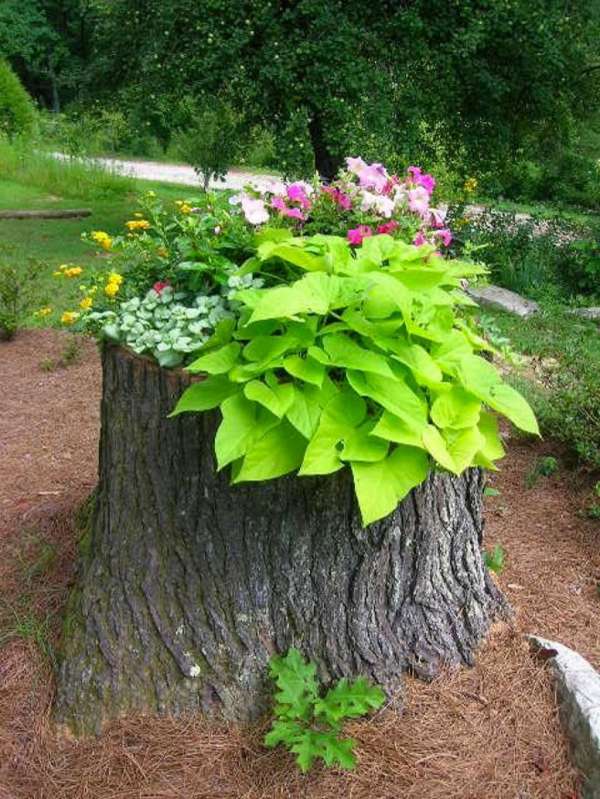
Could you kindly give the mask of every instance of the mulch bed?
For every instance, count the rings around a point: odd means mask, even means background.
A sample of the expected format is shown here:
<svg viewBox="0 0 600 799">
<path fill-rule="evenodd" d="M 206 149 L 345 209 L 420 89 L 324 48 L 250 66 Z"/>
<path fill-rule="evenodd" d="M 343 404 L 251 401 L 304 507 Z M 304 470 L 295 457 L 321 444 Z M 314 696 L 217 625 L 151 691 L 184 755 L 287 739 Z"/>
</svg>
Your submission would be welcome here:
<svg viewBox="0 0 600 799">
<path fill-rule="evenodd" d="M 0 799 L 268 799 L 291 798 L 410 799 L 576 799 L 578 778 L 568 759 L 551 685 L 544 666 L 531 658 L 522 634 L 533 631 L 573 646 L 600 668 L 599 582 L 600 578 L 600 524 L 580 515 L 590 486 L 584 475 L 563 471 L 526 489 L 526 477 L 539 455 L 557 452 L 550 442 L 532 443 L 517 439 L 510 442 L 511 452 L 492 481 L 502 494 L 487 499 L 487 546 L 500 542 L 507 552 L 507 567 L 498 580 L 516 612 L 514 623 L 495 627 L 474 668 L 450 671 L 429 685 L 408 677 L 399 710 L 391 706 L 368 720 L 348 724 L 347 731 L 359 740 L 357 770 L 350 775 L 318 767 L 305 778 L 298 774 L 289 755 L 260 746 L 264 728 L 214 725 L 199 719 L 129 718 L 110 725 L 101 738 L 74 742 L 56 734 L 49 719 L 54 686 L 50 663 L 30 638 L 12 636 L 0 647 Z M 65 335 L 52 331 L 25 331 L 9 344 L 0 344 L 0 527 L 6 556 L 0 562 L 0 597 L 7 606 L 26 588 L 32 613 L 58 617 L 72 579 L 76 537 L 74 514 L 95 484 L 100 386 L 99 359 L 94 345 L 84 342 L 81 359 L 69 367 L 45 373 L 39 363 L 58 358 L 65 345 Z M 57 555 L 42 573 L 33 576 L 23 564 L 36 557 L 42 539 Z"/>
</svg>

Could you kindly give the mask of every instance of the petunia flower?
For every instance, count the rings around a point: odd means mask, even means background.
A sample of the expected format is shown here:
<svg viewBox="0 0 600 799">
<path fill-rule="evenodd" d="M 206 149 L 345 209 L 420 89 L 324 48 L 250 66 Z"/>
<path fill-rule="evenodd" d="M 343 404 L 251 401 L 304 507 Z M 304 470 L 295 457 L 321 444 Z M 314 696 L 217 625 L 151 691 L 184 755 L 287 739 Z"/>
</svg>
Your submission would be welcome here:
<svg viewBox="0 0 600 799">
<path fill-rule="evenodd" d="M 452 232 L 448 228 L 444 228 L 436 231 L 435 236 L 439 238 L 445 247 L 449 247 L 452 242 L 453 238 Z"/>
<path fill-rule="evenodd" d="M 436 180 L 429 174 L 423 174 L 421 168 L 416 166 L 412 166 L 407 169 L 410 180 L 417 186 L 421 186 L 426 189 L 426 190 L 430 196 L 433 192 L 436 185 Z"/>
<path fill-rule="evenodd" d="M 427 240 L 424 235 L 422 231 L 420 231 L 414 236 L 413 240 L 413 244 L 416 246 L 421 246 L 427 243 Z"/>
<path fill-rule="evenodd" d="M 364 190 L 361 194 L 362 199 L 361 208 L 364 211 L 375 210 L 378 214 L 387 218 L 390 218 L 394 209 L 394 200 L 388 196 L 372 193 Z"/>
<path fill-rule="evenodd" d="M 286 190 L 287 196 L 291 201 L 299 203 L 305 209 L 310 208 L 311 204 L 308 195 L 312 190 L 309 184 L 299 181 L 289 185 Z"/>
<path fill-rule="evenodd" d="M 408 191 L 408 204 L 411 211 L 420 215 L 423 217 L 428 213 L 429 207 L 429 194 L 425 188 L 421 186 L 417 186 L 417 187 Z"/>
<path fill-rule="evenodd" d="M 392 220 L 382 224 L 377 227 L 377 232 L 380 234 L 389 234 L 396 230 L 399 226 L 398 222 Z"/>
<path fill-rule="evenodd" d="M 365 238 L 372 236 L 373 232 L 370 226 L 366 225 L 359 225 L 358 227 L 347 231 L 347 238 L 350 244 L 356 246 L 360 246 Z"/>
<path fill-rule="evenodd" d="M 269 214 L 264 202 L 262 199 L 255 199 L 246 194 L 242 194 L 240 200 L 243 212 L 247 221 L 253 225 L 259 225 L 269 221 Z"/>
</svg>

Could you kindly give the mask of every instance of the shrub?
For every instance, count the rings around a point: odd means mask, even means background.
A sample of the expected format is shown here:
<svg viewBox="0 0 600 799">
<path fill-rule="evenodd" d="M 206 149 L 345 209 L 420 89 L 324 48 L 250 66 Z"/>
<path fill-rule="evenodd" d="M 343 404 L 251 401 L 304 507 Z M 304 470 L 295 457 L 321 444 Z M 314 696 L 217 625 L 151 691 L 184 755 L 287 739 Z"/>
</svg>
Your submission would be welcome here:
<svg viewBox="0 0 600 799">
<path fill-rule="evenodd" d="M 181 158 L 191 165 L 201 179 L 204 190 L 208 189 L 212 177 L 224 177 L 235 158 L 238 147 L 238 117 L 228 103 L 216 98 L 206 98 L 204 107 L 194 106 L 190 108 L 190 122 L 176 135 L 175 148 Z"/>
<path fill-rule="evenodd" d="M 593 323 L 580 320 L 562 310 L 550 308 L 528 319 L 515 321 L 512 316 L 497 313 L 495 323 L 510 340 L 514 348 L 533 359 L 522 368 L 513 370 L 508 380 L 525 395 L 535 411 L 543 435 L 564 443 L 580 460 L 596 469 L 600 468 L 600 371 L 597 366 L 600 361 L 600 339 Z"/>
<path fill-rule="evenodd" d="M 37 262 L 31 261 L 23 268 L 18 270 L 11 266 L 0 265 L 0 341 L 10 340 L 24 321 L 31 309 L 33 304 L 36 282 L 46 266 Z M 50 313 L 50 309 L 42 309 L 46 312 Z M 42 316 L 47 314 L 42 312 Z"/>
<path fill-rule="evenodd" d="M 600 244 L 597 230 L 590 227 L 586 228 L 566 222 L 563 218 L 541 219 L 519 215 L 511 212 L 485 211 L 469 218 L 464 217 L 464 207 L 457 207 L 451 210 L 448 222 L 455 232 L 454 245 L 456 253 L 463 253 L 465 246 L 477 248 L 478 257 L 489 269 L 492 282 L 509 289 L 532 297 L 561 296 L 566 299 L 580 295 L 597 296 L 600 290 Z"/>
<path fill-rule="evenodd" d="M 35 121 L 35 112 L 33 102 L 15 74 L 5 61 L 0 60 L 0 131 L 12 138 L 18 135 L 26 135 L 32 132 Z"/>
</svg>

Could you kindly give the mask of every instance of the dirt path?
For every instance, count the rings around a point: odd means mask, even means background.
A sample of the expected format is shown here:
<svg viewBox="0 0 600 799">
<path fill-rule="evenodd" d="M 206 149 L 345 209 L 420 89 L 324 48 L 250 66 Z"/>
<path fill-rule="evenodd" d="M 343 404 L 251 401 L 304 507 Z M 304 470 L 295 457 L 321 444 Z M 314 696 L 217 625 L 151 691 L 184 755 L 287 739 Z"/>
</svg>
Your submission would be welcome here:
<svg viewBox="0 0 600 799">
<path fill-rule="evenodd" d="M 487 546 L 501 543 L 507 553 L 507 568 L 498 580 L 516 612 L 513 625 L 495 628 L 472 669 L 458 669 L 428 685 L 408 677 L 401 715 L 390 709 L 347 728 L 358 740 L 359 769 L 348 775 L 318 767 L 306 777 L 299 776 L 286 752 L 265 750 L 260 743 L 264 729 L 216 726 L 201 719 L 126 719 L 112 725 L 101 738 L 76 743 L 57 738 L 49 721 L 53 689 L 52 669 L 38 647 L 45 640 L 30 631 L 31 621 L 10 632 L 0 611 L 0 798 L 5 799 L 256 799 L 398 799 L 576 799 L 577 776 L 569 764 L 550 683 L 543 665 L 532 661 L 522 634 L 533 631 L 575 647 L 600 668 L 600 637 L 598 583 L 600 579 L 600 524 L 579 515 L 587 496 L 583 480 L 563 470 L 527 489 L 526 478 L 538 456 L 556 452 L 551 443 L 534 444 L 511 440 L 510 453 L 493 482 L 501 495 L 487 498 Z M 48 373 L 39 368 L 42 360 L 61 357 L 67 334 L 39 330 L 20 333 L 14 342 L 0 345 L 0 508 L 5 536 L 0 564 L 0 610 L 23 599 L 26 618 L 50 619 L 49 628 L 56 642 L 61 613 L 73 575 L 76 535 L 73 514 L 95 482 L 101 371 L 95 346 L 87 343 L 77 364 Z M 58 555 L 44 570 L 31 571 L 29 558 L 38 551 L 43 539 Z M 33 545 L 29 537 L 32 524 L 37 532 Z"/>
<path fill-rule="evenodd" d="M 191 167 L 186 165 L 160 162 L 130 159 L 129 160 L 105 157 L 96 157 L 91 160 L 112 171 L 139 179 L 178 184 L 198 187 L 200 183 L 199 178 Z M 240 190 L 245 186 L 249 184 L 260 190 L 277 190 L 281 183 L 281 177 L 265 174 L 258 174 L 241 170 L 231 169 L 223 180 L 211 180 L 210 188 Z M 67 158 L 62 153 L 52 153 L 55 157 L 63 159 Z"/>
</svg>

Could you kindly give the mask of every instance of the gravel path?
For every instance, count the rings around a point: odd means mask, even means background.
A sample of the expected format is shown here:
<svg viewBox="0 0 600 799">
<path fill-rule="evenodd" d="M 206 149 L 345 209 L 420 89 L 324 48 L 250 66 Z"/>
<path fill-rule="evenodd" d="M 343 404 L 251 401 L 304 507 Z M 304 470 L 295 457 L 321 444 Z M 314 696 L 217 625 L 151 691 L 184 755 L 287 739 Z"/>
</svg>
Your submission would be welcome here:
<svg viewBox="0 0 600 799">
<path fill-rule="evenodd" d="M 92 159 L 95 163 L 101 165 L 114 172 L 140 179 L 199 187 L 199 180 L 193 169 L 188 166 L 151 161 L 125 160 L 106 157 L 97 157 Z M 210 186 L 214 188 L 239 190 L 249 184 L 260 190 L 274 190 L 282 183 L 279 177 L 270 175 L 259 175 L 234 169 L 229 171 L 224 180 L 212 180 Z M 61 153 L 53 153 L 54 157 L 66 161 L 68 157 Z"/>
</svg>

